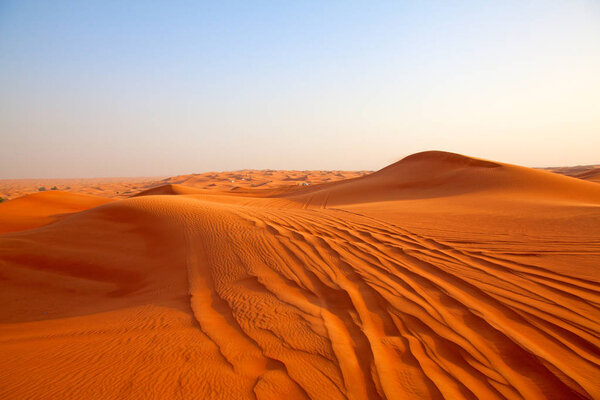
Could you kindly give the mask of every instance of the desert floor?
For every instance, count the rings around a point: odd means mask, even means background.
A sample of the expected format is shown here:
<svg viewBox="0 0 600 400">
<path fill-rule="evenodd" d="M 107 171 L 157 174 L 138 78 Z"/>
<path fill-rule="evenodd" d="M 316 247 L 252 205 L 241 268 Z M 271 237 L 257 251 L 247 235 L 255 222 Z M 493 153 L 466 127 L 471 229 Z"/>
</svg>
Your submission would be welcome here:
<svg viewBox="0 0 600 400">
<path fill-rule="evenodd" d="M 198 174 L 166 178 L 0 181 L 0 196 L 11 200 L 0 203 L 0 399 L 9 399 L 467 399 L 600 399 L 600 188 L 594 168 L 539 170 L 442 152 L 417 153 L 376 172 L 310 171 L 244 171 Z"/>
</svg>

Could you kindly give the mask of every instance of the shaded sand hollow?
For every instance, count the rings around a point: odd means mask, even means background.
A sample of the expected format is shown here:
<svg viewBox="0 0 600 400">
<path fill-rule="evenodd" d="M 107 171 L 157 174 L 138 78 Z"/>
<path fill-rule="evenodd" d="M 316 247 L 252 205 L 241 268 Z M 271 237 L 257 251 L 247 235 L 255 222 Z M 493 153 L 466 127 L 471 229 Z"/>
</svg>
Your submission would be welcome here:
<svg viewBox="0 0 600 400">
<path fill-rule="evenodd" d="M 599 399 L 600 395 L 600 184 L 553 173 L 441 152 L 427 152 L 410 156 L 377 172 L 333 182 L 291 187 L 243 187 L 217 191 L 173 177 L 130 198 L 116 199 L 48 190 L 0 204 L 0 341 L 0 399 L 426 399 Z"/>
</svg>

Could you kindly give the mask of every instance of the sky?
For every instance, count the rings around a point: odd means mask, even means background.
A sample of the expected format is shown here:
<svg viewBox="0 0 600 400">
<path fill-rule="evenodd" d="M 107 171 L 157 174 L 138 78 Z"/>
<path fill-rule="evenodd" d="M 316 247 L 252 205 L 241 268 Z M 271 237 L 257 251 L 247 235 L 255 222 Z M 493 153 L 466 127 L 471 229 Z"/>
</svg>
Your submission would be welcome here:
<svg viewBox="0 0 600 400">
<path fill-rule="evenodd" d="M 443 150 L 505 162 L 538 167 L 600 163 L 600 2 L 596 0 L 534 1 L 159 1 L 59 1 L 0 0 L 0 178 L 46 178 L 132 176 L 162 176 L 248 168 L 376 170 L 418 151 Z"/>
</svg>

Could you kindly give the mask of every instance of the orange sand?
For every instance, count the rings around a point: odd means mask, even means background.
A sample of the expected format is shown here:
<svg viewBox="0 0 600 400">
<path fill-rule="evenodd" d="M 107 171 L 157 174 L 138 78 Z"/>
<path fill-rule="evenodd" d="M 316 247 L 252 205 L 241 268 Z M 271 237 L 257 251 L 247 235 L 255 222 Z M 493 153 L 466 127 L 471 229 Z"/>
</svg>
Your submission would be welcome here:
<svg viewBox="0 0 600 400">
<path fill-rule="evenodd" d="M 242 170 L 230 172 L 213 172 L 184 175 L 167 178 L 98 178 L 64 179 L 0 179 L 0 197 L 7 199 L 13 199 L 27 194 L 36 193 L 42 188 L 49 192 L 54 187 L 59 191 L 65 191 L 76 193 L 115 198 L 127 198 L 142 191 L 169 184 L 191 186 L 201 189 L 212 190 L 234 190 L 243 189 L 292 187 L 305 185 L 312 185 L 362 176 L 368 173 L 368 171 L 287 171 L 265 170 Z"/>
<path fill-rule="evenodd" d="M 600 183 L 600 165 L 585 165 L 587 166 L 563 167 L 557 167 L 547 168 L 549 171 L 573 177 L 590 181 Z"/>
<path fill-rule="evenodd" d="M 50 191 L 54 186 L 59 191 L 65 191 L 82 194 L 106 197 L 124 198 L 155 185 L 160 178 L 84 178 L 80 179 L 4 179 L 0 180 L 0 197 L 7 199 L 13 199 L 28 194 L 40 192 L 40 188 Z"/>
<path fill-rule="evenodd" d="M 223 174 L 176 176 L 141 188 L 138 196 L 114 200 L 57 191 L 38 193 L 0 204 L 0 271 L 0 398 L 5 399 L 213 399 L 474 399 L 553 399 L 600 398 L 600 184 L 553 173 L 441 152 L 419 153 L 370 175 L 342 173 L 338 182 L 332 174 L 312 172 L 305 177 L 278 171 L 254 171 L 251 181 L 240 171 L 226 183 Z M 281 189 L 280 182 L 295 182 Z M 309 179 L 311 186 L 296 185 Z"/>
</svg>

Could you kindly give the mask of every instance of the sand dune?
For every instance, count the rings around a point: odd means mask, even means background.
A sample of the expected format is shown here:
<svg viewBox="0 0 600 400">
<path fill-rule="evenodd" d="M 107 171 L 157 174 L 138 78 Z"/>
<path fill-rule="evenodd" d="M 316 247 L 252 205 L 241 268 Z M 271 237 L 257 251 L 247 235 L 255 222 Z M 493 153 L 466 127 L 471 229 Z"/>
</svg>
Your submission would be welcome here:
<svg viewBox="0 0 600 400">
<path fill-rule="evenodd" d="M 0 233 L 33 228 L 53 222 L 64 217 L 69 214 L 81 211 L 112 201 L 108 199 L 79 194 L 56 191 L 49 191 L 26 195 L 9 202 L 2 203 L 0 207 Z"/>
<path fill-rule="evenodd" d="M 132 196 L 133 197 L 139 196 L 160 195 L 176 195 L 195 194 L 199 194 L 206 193 L 206 190 L 202 189 L 198 189 L 194 187 L 181 185 L 177 184 L 165 184 L 163 185 L 157 186 L 140 192 Z"/>
<path fill-rule="evenodd" d="M 4 179 L 0 180 L 0 196 L 4 199 L 14 199 L 29 194 L 51 190 L 66 191 L 74 193 L 116 198 L 125 198 L 140 191 L 151 187 L 156 186 L 156 182 L 164 178 L 148 177 L 134 178 L 93 178 L 71 179 Z"/>
<path fill-rule="evenodd" d="M 427 152 L 410 156 L 371 175 L 359 173 L 335 182 L 316 179 L 307 185 L 205 189 L 217 175 L 199 183 L 197 176 L 168 178 L 138 196 L 112 201 L 98 197 L 46 192 L 0 203 L 0 266 L 0 399 L 44 398 L 397 399 L 539 399 L 600 399 L 600 185 L 544 171 L 441 152 Z M 270 171 L 276 182 L 308 180 L 309 176 Z"/>
<path fill-rule="evenodd" d="M 585 165 L 587 166 L 563 167 L 559 167 L 545 168 L 549 171 L 573 177 L 594 182 L 600 183 L 600 165 Z"/>
<path fill-rule="evenodd" d="M 491 195 L 496 199 L 504 197 L 518 200 L 531 199 L 544 202 L 555 201 L 596 202 L 600 195 L 600 186 L 549 172 L 473 158 L 451 153 L 432 151 L 413 155 L 372 174 L 360 178 L 313 187 L 299 195 L 293 194 L 294 199 L 311 204 L 328 205 L 354 204 L 369 202 L 450 197 L 461 195 Z"/>
<path fill-rule="evenodd" d="M 319 184 L 357 177 L 365 175 L 369 171 L 286 171 L 264 170 L 239 170 L 241 171 L 211 172 L 199 174 L 191 174 L 165 178 L 159 177 L 127 178 L 95 178 L 73 179 L 6 179 L 0 180 L 0 197 L 4 199 L 14 199 L 29 194 L 45 191 L 56 190 L 82 194 L 114 198 L 128 198 L 141 192 L 168 185 L 177 185 L 180 189 L 185 190 L 184 186 L 214 191 L 221 191 L 259 188 L 263 189 L 284 188 L 293 188 L 298 186 Z"/>
</svg>

